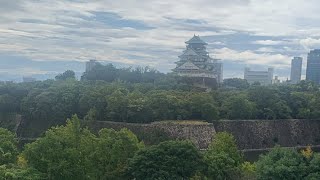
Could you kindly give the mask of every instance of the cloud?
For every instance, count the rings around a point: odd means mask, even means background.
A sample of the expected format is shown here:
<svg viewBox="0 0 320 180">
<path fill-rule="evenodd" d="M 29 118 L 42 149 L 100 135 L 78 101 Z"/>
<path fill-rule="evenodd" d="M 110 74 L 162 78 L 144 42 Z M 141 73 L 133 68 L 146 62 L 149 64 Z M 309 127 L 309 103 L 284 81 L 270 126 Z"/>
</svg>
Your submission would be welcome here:
<svg viewBox="0 0 320 180">
<path fill-rule="evenodd" d="M 301 39 L 300 41 L 300 43 L 305 49 L 309 50 L 312 49 L 320 48 L 320 39 L 310 38 L 310 37 L 305 39 Z"/>
<path fill-rule="evenodd" d="M 276 45 L 285 44 L 285 41 L 281 41 L 267 40 L 258 40 L 251 43 L 254 43 L 252 44 L 267 45 Z"/>
<path fill-rule="evenodd" d="M 280 54 L 262 53 L 256 53 L 252 51 L 249 50 L 245 51 L 237 51 L 227 48 L 222 48 L 220 49 L 215 49 L 213 52 L 214 56 L 217 58 L 225 60 L 229 60 L 240 63 L 244 64 L 253 65 L 264 65 L 267 67 L 269 66 L 281 68 L 290 66 L 290 61 L 291 57 Z"/>
<path fill-rule="evenodd" d="M 41 61 L 56 61 L 65 62 L 77 60 L 82 62 L 91 59 L 131 65 L 150 65 L 158 68 L 162 71 L 167 72 L 175 66 L 174 62 L 178 60 L 177 56 L 181 54 L 185 46 L 184 42 L 195 34 L 199 35 L 208 42 L 208 49 L 221 59 L 230 60 L 247 64 L 259 64 L 263 66 L 273 65 L 287 68 L 292 56 L 303 56 L 310 48 L 315 48 L 319 45 L 320 27 L 318 9 L 320 2 L 316 0 L 305 1 L 301 0 L 285 0 L 281 1 L 271 0 L 266 1 L 258 0 L 181 0 L 169 1 L 143 0 L 139 1 L 121 0 L 114 1 L 108 0 L 93 1 L 73 0 L 52 1 L 48 0 L 17 0 L 13 1 L 5 0 L 0 0 L 0 55 L 7 54 L 25 57 L 32 60 Z M 4 71 L 16 71 L 8 68 Z M 227 72 L 228 66 L 224 66 Z"/>
<path fill-rule="evenodd" d="M 272 53 L 276 51 L 274 48 L 266 47 L 262 47 L 258 49 L 257 48 L 256 52 L 268 53 Z"/>
<path fill-rule="evenodd" d="M 17 11 L 22 9 L 24 1 L 22 0 L 0 0 L 0 14 L 6 13 L 9 12 Z"/>
</svg>

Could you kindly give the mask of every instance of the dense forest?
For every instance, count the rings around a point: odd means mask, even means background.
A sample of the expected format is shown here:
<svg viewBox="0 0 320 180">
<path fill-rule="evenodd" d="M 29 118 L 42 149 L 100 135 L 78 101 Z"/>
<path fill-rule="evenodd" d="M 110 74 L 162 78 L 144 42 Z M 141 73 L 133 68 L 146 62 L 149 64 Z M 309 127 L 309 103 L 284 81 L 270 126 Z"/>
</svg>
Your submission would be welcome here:
<svg viewBox="0 0 320 180">
<path fill-rule="evenodd" d="M 137 123 L 146 123 L 164 120 L 187 120 L 194 119 L 199 120 L 212 121 L 224 119 L 292 119 L 315 119 L 320 117 L 320 87 L 310 82 L 302 81 L 296 85 L 283 84 L 285 85 L 262 86 L 258 84 L 250 85 L 243 79 L 226 79 L 222 86 L 207 92 L 203 89 L 194 87 L 189 83 L 187 78 L 179 77 L 169 74 L 163 74 L 153 69 L 147 68 L 125 68 L 119 69 L 110 64 L 97 66 L 92 70 L 83 74 L 80 81 L 75 79 L 75 73 L 69 70 L 57 76 L 55 80 L 50 80 L 27 83 L 0 83 L 0 114 L 17 113 L 23 116 L 24 123 L 32 129 L 27 136 L 37 135 L 54 125 L 60 125 L 65 123 L 65 119 L 70 118 L 73 114 L 77 114 L 79 118 L 89 121 L 111 121 Z"/>
<path fill-rule="evenodd" d="M 97 135 L 93 134 L 86 128 L 82 128 L 78 116 L 73 116 L 65 126 L 57 126 L 46 131 L 45 135 L 30 144 L 26 144 L 22 151 L 18 149 L 15 135 L 6 129 L 0 128 L 0 179 L 27 180 L 51 179 L 56 180 L 127 180 L 131 179 L 142 180 L 153 180 L 157 179 L 170 180 L 251 180 L 257 179 L 262 180 L 274 179 L 315 180 L 320 178 L 320 154 L 313 152 L 310 147 L 299 151 L 291 149 L 276 147 L 266 154 L 261 156 L 256 163 L 245 162 L 242 154 L 237 148 L 234 137 L 226 132 L 216 133 L 209 147 L 205 152 L 201 152 L 189 141 L 174 140 L 162 142 L 156 145 L 146 146 L 131 131 L 124 129 L 117 131 L 110 129 L 101 129 Z"/>
<path fill-rule="evenodd" d="M 76 80 L 74 71 L 69 70 L 56 76 L 55 80 L 50 80 L 25 83 L 17 83 L 5 82 L 0 83 L 0 118 L 8 121 L 1 121 L 1 126 L 9 129 L 0 128 L 0 179 L 105 179 L 109 180 L 142 179 L 146 180 L 150 179 L 198 180 L 215 179 L 220 180 L 229 179 L 233 180 L 262 179 L 304 179 L 313 180 L 320 178 L 320 155 L 309 148 L 299 150 L 277 147 L 261 157 L 256 163 L 245 162 L 242 153 L 238 150 L 234 137 L 226 132 L 216 133 L 207 151 L 199 151 L 190 141 L 168 140 L 160 141 L 151 145 L 144 144 L 137 136 L 127 129 L 116 131 L 112 129 L 102 129 L 97 133 L 93 133 L 85 126 L 92 121 L 109 121 L 139 123 L 147 123 L 164 120 L 201 120 L 209 122 L 225 119 L 235 120 L 252 119 L 270 120 L 275 119 L 316 119 L 320 117 L 320 87 L 310 82 L 302 81 L 296 85 L 282 84 L 284 85 L 262 86 L 257 83 L 250 85 L 243 79 L 226 79 L 222 85 L 208 92 L 204 89 L 194 87 L 188 79 L 170 74 L 164 74 L 149 68 L 117 68 L 110 64 L 96 66 L 92 71 L 84 73 L 80 80 Z M 38 137 L 37 140 L 23 146 L 19 146 L 17 135 L 12 132 L 14 126 L 8 120 L 14 119 L 12 114 L 22 116 L 22 125 L 27 129 L 18 135 L 26 137 Z"/>
</svg>

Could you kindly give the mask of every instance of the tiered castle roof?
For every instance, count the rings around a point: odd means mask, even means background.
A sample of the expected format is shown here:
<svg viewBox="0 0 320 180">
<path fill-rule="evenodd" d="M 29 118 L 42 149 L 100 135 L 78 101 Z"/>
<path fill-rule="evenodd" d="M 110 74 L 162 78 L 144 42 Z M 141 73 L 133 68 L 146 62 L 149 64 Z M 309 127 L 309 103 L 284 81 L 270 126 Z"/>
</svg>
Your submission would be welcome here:
<svg viewBox="0 0 320 180">
<path fill-rule="evenodd" d="M 179 57 L 180 60 L 176 62 L 177 66 L 173 71 L 182 76 L 199 77 L 204 77 L 215 78 L 217 79 L 221 77 L 221 63 L 218 63 L 217 60 L 210 57 L 208 51 L 207 53 L 206 47 L 207 43 L 202 40 L 199 36 L 194 35 L 191 39 L 185 42 L 186 44 L 186 48 L 183 52 Z"/>
</svg>

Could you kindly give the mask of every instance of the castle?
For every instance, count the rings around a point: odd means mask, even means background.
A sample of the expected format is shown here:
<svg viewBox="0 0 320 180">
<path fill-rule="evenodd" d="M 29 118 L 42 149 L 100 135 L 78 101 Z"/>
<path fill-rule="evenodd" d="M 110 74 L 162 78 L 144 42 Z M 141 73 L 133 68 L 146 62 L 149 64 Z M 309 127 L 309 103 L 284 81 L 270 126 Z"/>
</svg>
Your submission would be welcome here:
<svg viewBox="0 0 320 180">
<path fill-rule="evenodd" d="M 193 79 L 193 84 L 204 88 L 211 88 L 217 85 L 222 82 L 222 71 L 223 73 L 222 63 L 218 62 L 220 60 L 211 58 L 209 54 L 206 49 L 207 43 L 201 40 L 199 36 L 194 35 L 190 40 L 186 41 L 186 48 L 183 52 L 183 54 L 179 56 L 180 60 L 176 62 L 176 68 L 172 71 L 180 76 L 188 77 Z"/>
</svg>

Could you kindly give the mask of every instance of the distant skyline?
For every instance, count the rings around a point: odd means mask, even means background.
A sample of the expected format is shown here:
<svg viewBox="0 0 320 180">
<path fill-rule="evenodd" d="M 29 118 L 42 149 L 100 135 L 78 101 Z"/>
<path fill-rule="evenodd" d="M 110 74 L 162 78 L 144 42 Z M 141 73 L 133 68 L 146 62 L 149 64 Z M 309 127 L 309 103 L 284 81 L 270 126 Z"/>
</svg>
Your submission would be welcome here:
<svg viewBox="0 0 320 180">
<path fill-rule="evenodd" d="M 175 67 L 178 56 L 185 47 L 184 42 L 196 34 L 209 44 L 208 49 L 212 57 L 221 59 L 224 64 L 224 77 L 243 77 L 244 67 L 248 66 L 252 69 L 264 70 L 268 67 L 273 67 L 276 75 L 284 79 L 290 76 L 290 65 L 292 57 L 297 56 L 303 57 L 302 79 L 305 79 L 306 57 L 309 51 L 320 47 L 320 18 L 318 14 L 319 1 L 287 0 L 280 1 L 274 0 L 169 0 L 156 1 L 152 0 L 119 0 L 115 1 L 107 0 L 94 1 L 76 0 L 61 0 L 57 1 L 45 0 L 0 0 L 0 80 L 7 79 L 18 79 L 22 80 L 22 76 L 39 76 L 51 77 L 68 69 L 74 70 L 79 74 L 84 71 L 84 62 L 93 59 L 112 63 L 123 66 L 149 65 L 163 72 L 168 72 Z"/>
</svg>

